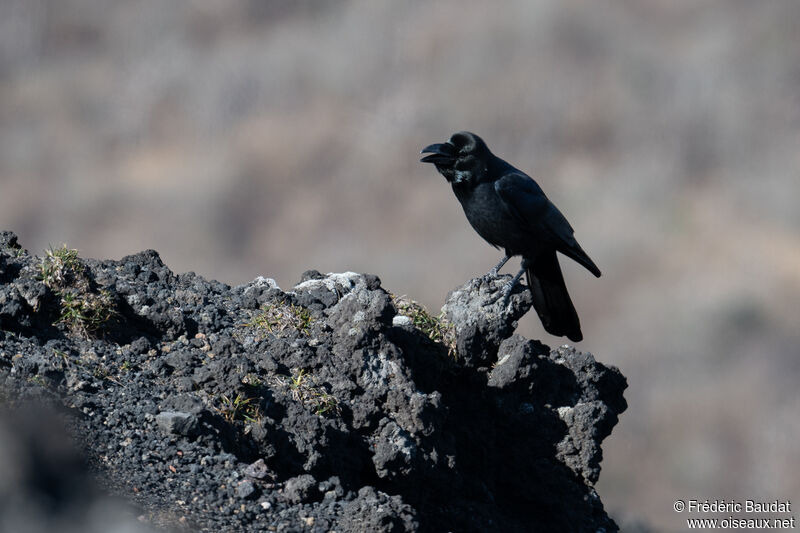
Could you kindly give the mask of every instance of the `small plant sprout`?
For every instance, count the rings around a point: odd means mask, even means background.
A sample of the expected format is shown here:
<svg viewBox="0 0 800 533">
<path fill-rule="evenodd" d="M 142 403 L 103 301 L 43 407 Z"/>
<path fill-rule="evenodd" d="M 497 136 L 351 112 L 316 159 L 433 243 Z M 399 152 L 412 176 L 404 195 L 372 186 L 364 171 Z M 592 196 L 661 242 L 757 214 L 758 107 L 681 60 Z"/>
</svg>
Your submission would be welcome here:
<svg viewBox="0 0 800 533">
<path fill-rule="evenodd" d="M 220 395 L 219 400 L 219 406 L 214 408 L 226 421 L 231 422 L 239 420 L 254 423 L 258 421 L 262 416 L 258 403 L 257 398 L 250 398 L 237 393 L 235 397 L 228 396 L 224 394 Z"/>
<path fill-rule="evenodd" d="M 338 400 L 327 392 L 324 388 L 315 384 L 312 377 L 302 368 L 296 374 L 289 377 L 288 385 L 294 400 L 300 402 L 305 406 L 313 410 L 315 414 L 320 416 L 332 414 L 341 415 L 341 409 L 338 404 Z"/>
</svg>

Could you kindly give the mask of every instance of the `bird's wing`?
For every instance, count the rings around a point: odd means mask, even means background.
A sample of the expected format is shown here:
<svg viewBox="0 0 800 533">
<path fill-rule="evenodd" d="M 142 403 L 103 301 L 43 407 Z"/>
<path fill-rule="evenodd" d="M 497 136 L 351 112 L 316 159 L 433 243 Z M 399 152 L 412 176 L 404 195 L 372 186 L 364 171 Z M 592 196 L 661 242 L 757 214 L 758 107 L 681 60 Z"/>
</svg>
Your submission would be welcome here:
<svg viewBox="0 0 800 533">
<path fill-rule="evenodd" d="M 538 232 L 545 232 L 547 237 L 553 238 L 553 243 L 562 242 L 569 245 L 575 239 L 572 235 L 574 231 L 565 218 L 549 200 L 536 182 L 525 174 L 516 172 L 506 174 L 494 182 L 495 191 L 500 197 L 509 214 L 522 225 Z"/>
<path fill-rule="evenodd" d="M 502 200 L 505 207 L 511 216 L 526 227 L 535 235 L 539 235 L 556 249 L 584 266 L 596 276 L 600 277 L 600 271 L 578 244 L 574 236 L 574 230 L 560 211 L 549 200 L 536 182 L 524 173 L 520 172 L 512 172 L 506 174 L 494 182 L 494 187 L 496 192 Z"/>
</svg>

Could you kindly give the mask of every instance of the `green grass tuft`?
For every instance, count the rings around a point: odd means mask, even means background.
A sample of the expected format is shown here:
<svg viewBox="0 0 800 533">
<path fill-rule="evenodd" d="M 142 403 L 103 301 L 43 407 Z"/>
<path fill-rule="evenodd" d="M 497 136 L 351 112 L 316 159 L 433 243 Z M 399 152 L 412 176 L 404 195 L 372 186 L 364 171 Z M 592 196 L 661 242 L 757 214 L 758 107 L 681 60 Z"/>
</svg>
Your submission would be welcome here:
<svg viewBox="0 0 800 533">
<path fill-rule="evenodd" d="M 277 335 L 286 330 L 296 330 L 308 336 L 312 322 L 312 317 L 310 311 L 302 306 L 282 302 L 278 304 L 265 304 L 257 314 L 248 322 L 243 326 L 256 328 Z"/>
<path fill-rule="evenodd" d="M 78 276 L 82 276 L 85 268 L 78 255 L 78 250 L 74 249 L 69 249 L 65 244 L 60 248 L 54 249 L 51 247 L 45 251 L 45 255 L 42 259 L 39 266 L 39 278 L 46 285 L 52 289 L 62 288 L 66 286 Z"/>
<path fill-rule="evenodd" d="M 455 358 L 456 354 L 455 335 L 455 326 L 447 321 L 443 312 L 436 316 L 432 315 L 420 304 L 403 296 L 391 296 L 400 315 L 409 317 L 412 321 L 413 325 L 428 337 L 432 341 L 443 345 L 447 348 L 448 356 Z"/>
<path fill-rule="evenodd" d="M 217 404 L 214 408 L 227 422 L 242 421 L 253 423 L 258 422 L 262 417 L 261 409 L 259 405 L 258 398 L 254 398 L 243 396 L 238 392 L 235 397 L 221 394 L 218 400 Z"/>
<path fill-rule="evenodd" d="M 61 314 L 57 323 L 63 324 L 70 329 L 86 336 L 92 336 L 100 332 L 109 321 L 117 315 L 115 303 L 110 291 L 102 290 L 96 293 L 87 292 L 83 293 L 72 290 L 59 291 L 61 302 Z"/>
<path fill-rule="evenodd" d="M 80 258 L 77 250 L 69 248 L 64 244 L 61 248 L 54 249 L 51 247 L 47 250 L 39 265 L 38 278 L 58 296 L 60 308 L 59 318 L 56 323 L 63 325 L 72 331 L 88 337 L 94 336 L 103 330 L 106 325 L 118 315 L 114 296 L 107 289 L 94 290 L 90 281 L 86 266 Z"/>
<path fill-rule="evenodd" d="M 316 415 L 323 416 L 341 415 L 341 409 L 336 398 L 328 393 L 324 388 L 315 384 L 313 378 L 304 369 L 300 369 L 297 373 L 289 377 L 288 382 L 284 379 L 282 383 L 287 384 L 294 400 L 300 402 L 305 406 L 312 410 Z"/>
</svg>

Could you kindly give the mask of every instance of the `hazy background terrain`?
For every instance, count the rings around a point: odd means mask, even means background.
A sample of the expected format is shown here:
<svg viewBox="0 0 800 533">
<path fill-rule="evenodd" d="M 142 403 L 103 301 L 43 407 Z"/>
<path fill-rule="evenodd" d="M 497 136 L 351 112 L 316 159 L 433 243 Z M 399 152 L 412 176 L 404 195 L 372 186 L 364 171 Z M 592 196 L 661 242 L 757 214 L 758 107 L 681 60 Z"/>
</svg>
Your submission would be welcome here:
<svg viewBox="0 0 800 533">
<path fill-rule="evenodd" d="M 175 272 L 190 270 L 235 285 L 265 274 L 289 289 L 305 270 L 374 272 L 395 293 L 408 295 L 437 312 L 449 290 L 492 267 L 500 256 L 471 230 L 449 188 L 431 166 L 418 163 L 420 148 L 464 128 L 479 133 L 496 153 L 533 175 L 575 227 L 576 236 L 604 273 L 599 280 L 567 259 L 561 262 L 586 335 L 579 347 L 620 368 L 629 380 L 629 409 L 607 443 L 599 494 L 624 529 L 640 522 L 657 531 L 682 531 L 685 517 L 671 510 L 675 499 L 800 499 L 800 2 L 715 0 L 438 2 L 302 1 L 0 0 L 0 228 L 17 231 L 23 245 L 36 253 L 65 242 L 86 257 L 114 258 L 154 247 Z M 544 334 L 533 312 L 523 320 L 521 331 L 554 346 L 564 341 Z"/>
</svg>

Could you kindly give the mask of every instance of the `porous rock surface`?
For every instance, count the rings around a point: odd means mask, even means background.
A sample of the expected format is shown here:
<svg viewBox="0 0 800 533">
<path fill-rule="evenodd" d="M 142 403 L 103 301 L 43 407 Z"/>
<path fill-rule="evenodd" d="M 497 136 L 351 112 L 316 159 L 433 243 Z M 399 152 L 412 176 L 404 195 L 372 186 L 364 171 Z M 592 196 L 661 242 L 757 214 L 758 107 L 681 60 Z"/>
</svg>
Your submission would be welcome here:
<svg viewBox="0 0 800 533">
<path fill-rule="evenodd" d="M 300 283 L 287 292 L 265 277 L 235 288 L 191 274 L 173 274 L 152 249 L 116 261 L 80 260 L 85 291 L 103 293 L 114 309 L 102 326 L 90 332 L 70 326 L 60 294 L 41 278 L 42 259 L 21 249 L 10 231 L 0 234 L 0 389 L 6 410 L 18 417 L 29 400 L 59 405 L 69 433 L 89 465 L 91 480 L 79 475 L 80 484 L 101 486 L 81 493 L 113 494 L 135 503 L 136 509 L 120 517 L 134 522 L 127 530 L 360 532 L 365 531 L 617 531 L 593 487 L 599 476 L 602 443 L 625 408 L 625 379 L 617 369 L 597 363 L 592 356 L 564 346 L 555 350 L 513 334 L 518 319 L 532 306 L 527 291 L 517 289 L 506 307 L 497 299 L 506 276 L 490 281 L 475 279 L 452 292 L 444 309 L 455 330 L 456 357 L 398 313 L 398 305 L 373 274 L 305 272 Z M 5 493 L 42 492 L 21 473 L 19 487 L 0 486 L 0 513 L 4 513 Z M 15 423 L 0 415 L 0 435 L 13 440 Z M 56 480 L 63 470 L 40 460 L 37 465 Z M 26 444 L 12 447 L 30 463 Z M 65 507 L 53 504 L 48 511 L 55 516 Z M 2 461 L 23 461 L 8 453 Z"/>
</svg>

